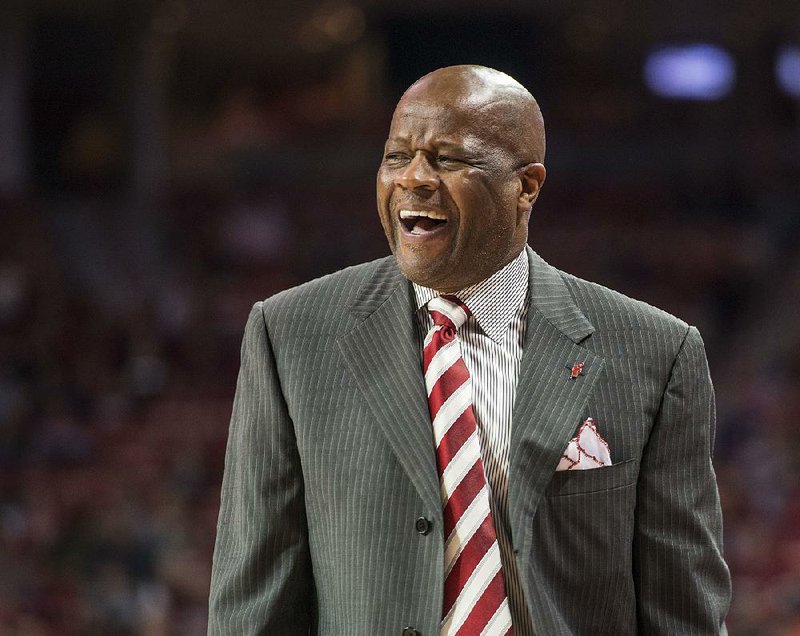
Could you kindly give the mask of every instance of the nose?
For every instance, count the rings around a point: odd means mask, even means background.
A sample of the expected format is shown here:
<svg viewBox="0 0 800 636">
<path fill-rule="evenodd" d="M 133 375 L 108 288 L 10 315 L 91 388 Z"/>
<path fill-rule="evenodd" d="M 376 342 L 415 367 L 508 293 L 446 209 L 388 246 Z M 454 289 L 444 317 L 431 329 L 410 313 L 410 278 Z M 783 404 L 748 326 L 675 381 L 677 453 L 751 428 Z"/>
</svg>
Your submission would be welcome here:
<svg viewBox="0 0 800 636">
<path fill-rule="evenodd" d="M 421 189 L 426 190 L 433 191 L 437 189 L 440 183 L 439 177 L 427 157 L 421 152 L 417 152 L 408 164 L 395 178 L 395 184 L 407 190 L 417 190 Z"/>
</svg>

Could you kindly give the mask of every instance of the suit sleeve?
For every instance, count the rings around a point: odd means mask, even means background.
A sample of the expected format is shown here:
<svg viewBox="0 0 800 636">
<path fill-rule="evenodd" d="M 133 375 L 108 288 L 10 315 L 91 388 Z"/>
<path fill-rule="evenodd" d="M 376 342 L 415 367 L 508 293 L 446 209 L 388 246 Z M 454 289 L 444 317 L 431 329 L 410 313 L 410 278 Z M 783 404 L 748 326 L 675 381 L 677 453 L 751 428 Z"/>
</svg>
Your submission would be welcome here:
<svg viewBox="0 0 800 636">
<path fill-rule="evenodd" d="M 722 554 L 722 520 L 716 479 L 711 461 L 715 422 L 714 396 L 702 339 L 695 327 L 690 327 L 677 354 L 655 423 L 643 454 L 637 494 L 636 523 L 634 545 L 634 574 L 637 597 L 639 632 L 646 634 L 680 634 L 709 635 L 726 634 L 724 620 L 730 601 L 730 576 Z"/>
<path fill-rule="evenodd" d="M 281 389 L 261 304 L 257 302 L 249 316 L 242 345 L 241 363 L 229 432 L 213 563 L 209 610 L 209 634 L 308 634 L 313 594 L 301 467 L 293 427 Z"/>
</svg>

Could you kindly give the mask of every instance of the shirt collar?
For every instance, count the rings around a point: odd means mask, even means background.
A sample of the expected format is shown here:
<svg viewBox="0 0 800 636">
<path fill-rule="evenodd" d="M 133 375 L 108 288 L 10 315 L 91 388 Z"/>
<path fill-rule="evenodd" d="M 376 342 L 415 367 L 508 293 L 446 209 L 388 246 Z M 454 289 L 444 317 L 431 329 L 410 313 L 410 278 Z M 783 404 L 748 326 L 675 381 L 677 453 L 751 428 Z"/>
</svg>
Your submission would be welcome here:
<svg viewBox="0 0 800 636">
<path fill-rule="evenodd" d="M 523 249 L 519 256 L 485 280 L 458 291 L 453 294 L 466 304 L 480 327 L 488 336 L 497 342 L 501 340 L 518 310 L 522 308 L 528 295 L 529 279 L 529 265 L 526 251 Z M 429 300 L 441 294 L 433 289 L 413 283 L 417 306 L 417 310 L 423 309 Z"/>
</svg>

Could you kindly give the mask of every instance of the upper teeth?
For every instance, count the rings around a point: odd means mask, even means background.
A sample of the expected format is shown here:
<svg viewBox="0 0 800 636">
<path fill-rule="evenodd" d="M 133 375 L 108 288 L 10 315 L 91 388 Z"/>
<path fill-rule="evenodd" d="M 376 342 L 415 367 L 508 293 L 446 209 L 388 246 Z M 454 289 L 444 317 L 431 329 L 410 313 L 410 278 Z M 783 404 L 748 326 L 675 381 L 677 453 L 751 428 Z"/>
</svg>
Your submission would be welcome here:
<svg viewBox="0 0 800 636">
<path fill-rule="evenodd" d="M 447 221 L 447 215 L 438 212 L 432 211 L 424 211 L 408 210 L 404 209 L 400 211 L 400 218 L 405 219 L 421 217 L 427 217 L 433 219 Z"/>
</svg>

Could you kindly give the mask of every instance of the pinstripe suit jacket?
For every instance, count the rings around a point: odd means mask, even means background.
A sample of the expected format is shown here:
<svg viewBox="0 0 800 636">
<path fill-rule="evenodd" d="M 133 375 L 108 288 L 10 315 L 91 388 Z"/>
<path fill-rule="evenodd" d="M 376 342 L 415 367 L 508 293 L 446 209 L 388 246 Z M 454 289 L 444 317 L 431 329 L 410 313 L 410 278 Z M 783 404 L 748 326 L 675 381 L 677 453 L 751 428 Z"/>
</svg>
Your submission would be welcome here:
<svg viewBox="0 0 800 636">
<path fill-rule="evenodd" d="M 442 603 L 443 536 L 437 471 L 409 284 L 390 257 L 344 270 L 277 295 L 253 307 L 245 332 L 241 366 L 230 429 L 211 585 L 209 633 L 215 634 L 401 634 L 407 625 L 425 636 L 437 635 Z M 655 308 L 556 270 L 529 249 L 531 306 L 513 416 L 509 487 L 509 521 L 523 587 L 537 634 L 721 634 L 729 599 L 729 575 L 721 554 L 721 517 L 711 454 L 714 431 L 714 403 L 703 344 L 696 329 Z M 563 451 L 583 419 L 592 416 L 610 446 L 614 466 L 583 471 L 553 472 Z M 420 535 L 414 526 L 419 516 L 431 520 L 433 531 Z M 585 362 L 583 375 L 570 380 L 569 365 Z"/>
</svg>

